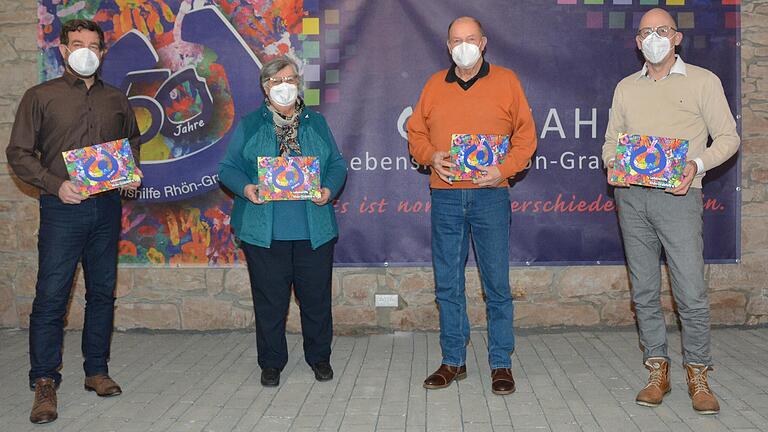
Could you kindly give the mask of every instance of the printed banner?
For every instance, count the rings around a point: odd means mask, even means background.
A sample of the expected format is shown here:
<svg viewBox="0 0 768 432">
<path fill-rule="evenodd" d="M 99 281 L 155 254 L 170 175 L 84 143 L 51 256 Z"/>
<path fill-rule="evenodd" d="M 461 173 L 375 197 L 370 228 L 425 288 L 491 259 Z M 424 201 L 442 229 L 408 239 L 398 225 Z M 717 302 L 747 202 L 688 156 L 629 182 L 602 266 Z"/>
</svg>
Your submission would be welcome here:
<svg viewBox="0 0 768 432">
<path fill-rule="evenodd" d="M 61 20 L 91 17 L 105 28 L 109 51 L 101 72 L 103 79 L 126 92 L 136 113 L 143 137 L 141 160 L 145 183 L 124 205 L 120 263 L 134 265 L 231 265 L 244 261 L 229 226 L 232 199 L 218 184 L 217 165 L 240 118 L 263 103 L 258 78 L 261 64 L 283 53 L 299 59 L 305 83 L 304 103 L 324 114 L 350 167 L 347 184 L 335 205 L 341 233 L 336 250 L 337 266 L 426 265 L 430 263 L 430 210 L 427 168 L 414 163 L 408 153 L 405 124 L 428 76 L 451 65 L 446 45 L 448 23 L 460 15 L 472 15 L 481 21 L 488 40 L 487 61 L 515 70 L 523 84 L 536 121 L 539 147 L 527 170 L 514 178 L 510 191 L 513 212 L 510 262 L 516 265 L 555 265 L 621 263 L 624 259 L 611 188 L 607 185 L 600 155 L 614 87 L 621 78 L 641 69 L 642 59 L 633 41 L 641 15 L 651 7 L 664 6 L 673 14 L 684 37 L 679 53 L 686 62 L 705 67 L 719 76 L 735 116 L 740 111 L 740 0 L 687 0 L 522 0 L 442 1 L 287 0 L 40 0 L 41 80 L 57 77 L 64 71 L 57 47 Z M 705 256 L 708 262 L 735 262 L 740 256 L 739 158 L 733 158 L 724 165 L 708 172 L 705 181 Z"/>
</svg>

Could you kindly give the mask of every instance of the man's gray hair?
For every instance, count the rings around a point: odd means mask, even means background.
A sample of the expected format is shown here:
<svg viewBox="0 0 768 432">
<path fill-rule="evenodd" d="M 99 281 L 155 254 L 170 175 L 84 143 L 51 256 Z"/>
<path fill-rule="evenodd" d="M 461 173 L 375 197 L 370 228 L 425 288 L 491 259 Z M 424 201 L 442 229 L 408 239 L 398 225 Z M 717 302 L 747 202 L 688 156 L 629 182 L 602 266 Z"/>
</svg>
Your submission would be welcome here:
<svg viewBox="0 0 768 432">
<path fill-rule="evenodd" d="M 300 92 L 303 90 L 303 78 L 299 72 L 299 68 L 297 62 L 287 56 L 280 56 L 269 61 L 263 64 L 260 73 L 260 82 L 262 90 L 267 81 L 281 70 L 288 66 L 292 67 L 299 80 L 298 88 Z"/>
</svg>

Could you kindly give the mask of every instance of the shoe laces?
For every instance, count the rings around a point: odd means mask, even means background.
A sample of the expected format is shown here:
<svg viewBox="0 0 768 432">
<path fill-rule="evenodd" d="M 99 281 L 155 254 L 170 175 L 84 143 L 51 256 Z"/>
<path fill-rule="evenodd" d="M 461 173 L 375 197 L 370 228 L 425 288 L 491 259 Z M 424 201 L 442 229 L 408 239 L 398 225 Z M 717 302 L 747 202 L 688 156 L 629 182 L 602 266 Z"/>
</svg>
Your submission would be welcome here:
<svg viewBox="0 0 768 432">
<path fill-rule="evenodd" d="M 693 375 L 691 378 L 691 383 L 694 387 L 693 396 L 701 392 L 708 394 L 711 394 L 707 379 L 707 370 L 704 368 L 700 368 L 692 367 Z"/>
<path fill-rule="evenodd" d="M 645 363 L 649 367 L 650 373 L 649 378 L 646 388 L 653 386 L 661 388 L 662 384 L 663 375 L 663 371 L 660 363 Z"/>
<path fill-rule="evenodd" d="M 36 401 L 41 402 L 54 401 L 56 396 L 55 389 L 53 385 L 47 384 L 36 386 Z"/>
</svg>

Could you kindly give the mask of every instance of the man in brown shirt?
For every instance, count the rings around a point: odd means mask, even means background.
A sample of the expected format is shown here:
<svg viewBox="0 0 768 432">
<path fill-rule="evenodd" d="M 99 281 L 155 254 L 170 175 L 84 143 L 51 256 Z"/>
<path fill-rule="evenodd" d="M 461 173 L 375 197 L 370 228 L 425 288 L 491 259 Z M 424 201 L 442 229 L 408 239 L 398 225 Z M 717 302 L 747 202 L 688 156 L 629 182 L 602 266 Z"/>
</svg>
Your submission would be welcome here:
<svg viewBox="0 0 768 432">
<path fill-rule="evenodd" d="M 114 295 L 117 272 L 117 254 L 121 217 L 120 193 L 115 190 L 87 197 L 80 195 L 76 186 L 69 180 L 62 152 L 118 139 L 129 138 L 135 160 L 139 160 L 139 131 L 134 114 L 125 95 L 120 90 L 101 81 L 96 72 L 106 51 L 103 32 L 95 22 L 86 20 L 73 20 L 61 25 L 60 50 L 66 64 L 65 75 L 30 88 L 24 95 L 19 105 L 6 154 L 9 164 L 20 179 L 41 189 L 40 204 L 40 224 L 38 244 L 39 259 L 35 299 L 30 317 L 30 387 L 35 390 L 35 399 L 30 418 L 33 423 L 47 423 L 57 419 L 56 389 L 61 379 L 62 346 L 64 320 L 78 260 L 82 262 L 86 285 L 85 321 L 82 337 L 86 390 L 95 391 L 100 396 L 120 395 L 121 389 L 108 375 L 107 365 L 113 321 Z M 136 189 L 140 184 L 136 182 L 125 187 Z"/>
</svg>

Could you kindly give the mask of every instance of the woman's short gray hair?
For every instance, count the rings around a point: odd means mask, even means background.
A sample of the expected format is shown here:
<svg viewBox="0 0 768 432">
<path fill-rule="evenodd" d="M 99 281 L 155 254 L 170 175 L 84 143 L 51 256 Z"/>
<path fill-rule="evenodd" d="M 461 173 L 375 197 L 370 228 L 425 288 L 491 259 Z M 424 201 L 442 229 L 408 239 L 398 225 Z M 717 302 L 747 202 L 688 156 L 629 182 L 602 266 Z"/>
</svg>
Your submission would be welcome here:
<svg viewBox="0 0 768 432">
<path fill-rule="evenodd" d="M 262 89 L 263 89 L 268 80 L 281 70 L 288 66 L 291 66 L 297 75 L 299 81 L 298 88 L 301 92 L 303 88 L 303 77 L 301 76 L 297 62 L 287 56 L 280 56 L 269 61 L 263 64 L 260 73 L 260 82 Z"/>
</svg>

